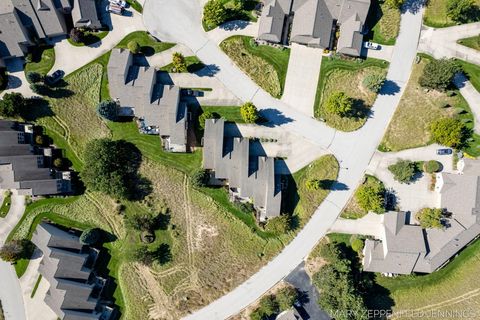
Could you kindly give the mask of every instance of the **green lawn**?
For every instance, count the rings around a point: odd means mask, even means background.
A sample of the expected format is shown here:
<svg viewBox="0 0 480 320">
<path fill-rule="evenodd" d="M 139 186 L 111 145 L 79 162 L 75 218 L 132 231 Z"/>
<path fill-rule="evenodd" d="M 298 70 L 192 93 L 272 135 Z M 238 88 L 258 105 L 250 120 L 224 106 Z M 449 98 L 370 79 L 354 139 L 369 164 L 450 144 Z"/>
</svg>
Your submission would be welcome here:
<svg viewBox="0 0 480 320">
<path fill-rule="evenodd" d="M 480 50 L 480 35 L 476 36 L 458 40 L 457 42 L 462 45 L 466 46 L 473 49 Z"/>
<path fill-rule="evenodd" d="M 381 0 L 374 0 L 372 2 L 368 17 L 367 18 L 367 24 L 371 30 L 367 36 L 374 42 L 385 45 L 394 45 L 400 29 L 400 9 L 392 8 L 385 4 L 385 2 Z"/>
<path fill-rule="evenodd" d="M 98 31 L 100 32 L 86 31 L 88 32 L 84 32 L 84 41 L 82 42 L 78 42 L 78 43 L 71 40 L 71 38 L 68 38 L 68 42 L 73 46 L 77 47 L 88 46 L 97 43 L 107 36 L 109 32 L 110 31 Z"/>
<path fill-rule="evenodd" d="M 480 92 L 480 66 L 464 61 L 460 60 L 458 60 L 457 58 L 456 62 L 460 64 L 464 72 L 465 72 L 473 86 Z"/>
<path fill-rule="evenodd" d="M 189 73 L 193 73 L 200 70 L 204 68 L 205 66 L 200 60 L 198 57 L 194 56 L 188 56 L 184 58 L 187 66 L 187 70 Z M 171 73 L 175 72 L 174 69 L 173 63 L 171 63 L 159 69 L 163 71 Z"/>
<path fill-rule="evenodd" d="M 24 70 L 25 73 L 32 72 L 37 72 L 43 75 L 47 75 L 52 68 L 55 62 L 55 52 L 53 47 L 42 46 L 38 46 L 31 50 L 33 51 L 27 57 L 27 61 L 30 57 L 31 62 L 26 63 Z"/>
<path fill-rule="evenodd" d="M 334 57 L 323 57 L 321 67 L 314 108 L 314 113 L 317 118 L 323 118 L 329 126 L 344 131 L 353 131 L 358 129 L 364 125 L 368 117 L 369 110 L 376 98 L 376 94 L 370 91 L 363 86 L 362 82 L 365 76 L 374 73 L 381 73 L 386 74 L 386 70 L 389 64 L 385 61 L 376 59 L 358 60 L 346 60 Z M 350 97 L 354 99 L 354 108 L 357 115 L 342 117 L 330 113 L 325 110 L 325 105 L 327 100 L 330 95 L 338 91 L 343 91 Z"/>
<path fill-rule="evenodd" d="M 131 7 L 132 8 L 138 12 L 141 13 L 143 12 L 143 8 L 141 4 L 136 0 L 126 0 L 126 1 Z"/>
<path fill-rule="evenodd" d="M 406 149 L 424 146 L 432 143 L 430 136 L 429 129 L 430 124 L 436 119 L 440 117 L 456 117 L 462 120 L 469 129 L 473 128 L 473 116 L 467 103 L 457 89 L 454 96 L 448 96 L 445 92 L 441 92 L 434 90 L 427 91 L 418 84 L 419 79 L 428 60 L 433 58 L 426 55 L 419 55 L 422 57 L 420 63 L 414 65 L 411 76 L 401 100 L 391 121 L 380 145 L 378 150 L 387 151 L 398 151 Z M 464 151 L 473 156 L 480 156 L 480 137 L 474 133 L 473 139 L 464 150 Z M 478 76 L 476 72 L 476 67 L 463 62 L 468 74 L 472 71 L 472 83 L 478 87 Z M 444 108 L 445 103 L 451 107 Z"/>
<path fill-rule="evenodd" d="M 427 6 L 424 16 L 424 24 L 431 27 L 438 28 L 447 27 L 452 26 L 457 24 L 447 16 L 447 4 L 449 0 L 429 0 Z M 471 19 L 474 21 L 478 21 L 480 18 L 478 14 Z M 474 0 L 474 3 L 478 6 L 480 6 L 480 0 Z"/>
<path fill-rule="evenodd" d="M 162 42 L 158 41 L 146 32 L 144 31 L 136 31 L 131 33 L 124 38 L 118 43 L 117 48 L 127 48 L 128 43 L 131 41 L 137 41 L 141 48 L 142 53 L 148 56 L 167 50 L 175 46 L 175 44 L 166 42 Z"/>
<path fill-rule="evenodd" d="M 11 193 L 10 191 L 6 191 L 4 195 L 4 199 L 2 204 L 0 208 L 0 216 L 1 218 L 5 218 L 7 215 L 10 209 L 11 203 Z"/>
<path fill-rule="evenodd" d="M 266 91 L 275 97 L 281 97 L 284 88 L 290 53 L 289 49 L 282 49 L 264 45 L 254 45 L 251 37 L 243 36 L 233 36 L 221 42 L 220 47 L 237 65 L 241 69 L 255 82 Z"/>
<path fill-rule="evenodd" d="M 240 107 L 238 106 L 200 106 L 202 113 L 206 111 L 208 111 L 214 114 L 216 114 L 220 117 L 226 119 L 226 121 L 234 122 L 239 123 L 244 123 L 244 121 L 240 113 Z"/>
</svg>

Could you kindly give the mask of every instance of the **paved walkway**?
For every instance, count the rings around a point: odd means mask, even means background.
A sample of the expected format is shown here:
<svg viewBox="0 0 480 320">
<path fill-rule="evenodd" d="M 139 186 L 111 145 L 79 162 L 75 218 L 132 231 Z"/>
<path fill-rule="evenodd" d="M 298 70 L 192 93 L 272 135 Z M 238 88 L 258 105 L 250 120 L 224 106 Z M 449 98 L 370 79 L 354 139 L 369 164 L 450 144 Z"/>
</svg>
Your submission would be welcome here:
<svg viewBox="0 0 480 320">
<path fill-rule="evenodd" d="M 436 28 L 426 28 L 422 31 L 418 50 L 432 55 L 437 59 L 445 57 L 453 57 L 480 65 L 480 51 L 458 44 L 457 41 L 461 39 L 476 36 L 480 33 L 480 22 L 467 24 L 452 27 L 435 29 Z"/>
<path fill-rule="evenodd" d="M 350 219 L 338 218 L 329 230 L 329 234 L 330 233 L 357 234 L 367 236 L 373 236 L 379 239 L 383 239 L 383 215 L 370 212 L 365 216 L 359 219 Z"/>
<path fill-rule="evenodd" d="M 208 32 L 208 36 L 214 43 L 219 44 L 225 39 L 237 35 L 241 35 L 255 37 L 258 35 L 258 23 L 254 23 L 245 21 L 230 21 Z"/>
<path fill-rule="evenodd" d="M 314 117 L 314 106 L 322 59 L 322 50 L 317 48 L 311 48 L 294 43 L 291 47 L 290 55 L 285 84 L 284 92 L 281 100 L 303 114 Z"/>
<path fill-rule="evenodd" d="M 178 52 L 182 54 L 186 57 L 191 56 L 195 55 L 194 54 L 189 48 L 183 45 L 179 44 L 178 44 L 173 47 L 167 50 L 161 52 L 149 57 L 145 57 L 149 65 L 158 68 L 160 68 L 172 63 L 172 57 L 173 53 Z"/>
<path fill-rule="evenodd" d="M 185 318 L 190 320 L 225 319 L 237 313 L 257 299 L 292 271 L 310 252 L 333 224 L 362 178 L 370 159 L 374 153 L 399 102 L 403 91 L 411 73 L 411 67 L 415 59 L 422 20 L 423 9 L 417 10 L 413 8 L 402 14 L 400 32 L 394 51 L 387 76 L 388 83 L 382 90 L 372 108 L 372 116 L 363 128 L 353 133 L 339 133 L 320 122 L 307 116 L 285 103 L 273 98 L 260 88 L 233 63 L 204 32 L 201 27 L 201 8 L 198 2 L 187 0 L 147 0 L 145 4 L 144 21 L 148 30 L 157 37 L 165 40 L 184 44 L 191 48 L 202 61 L 210 66 L 215 71 L 214 76 L 218 79 L 238 97 L 245 101 L 252 101 L 269 121 L 268 126 L 278 127 L 331 152 L 340 160 L 341 164 L 338 180 L 347 186 L 346 190 L 331 192 L 326 199 L 317 209 L 310 220 L 291 242 L 285 247 L 281 253 L 242 284 L 229 293 Z M 183 28 L 171 28 L 179 24 Z"/>
<path fill-rule="evenodd" d="M 480 94 L 467 79 L 463 74 L 457 74 L 454 79 L 454 83 L 460 91 L 461 94 L 465 99 L 469 105 L 472 112 L 474 116 L 474 132 L 480 135 Z"/>
<path fill-rule="evenodd" d="M 0 290 L 0 301 L 1 301 L 6 320 L 25 320 L 26 318 L 23 298 L 19 282 L 14 269 L 13 265 L 0 259 L 0 277 L 1 281 Z M 0 247 L 4 244 L 8 235 L 23 215 L 25 208 L 25 200 L 24 196 L 19 196 L 14 192 L 12 195 L 12 201 L 10 210 L 6 218 L 0 220 Z"/>
</svg>

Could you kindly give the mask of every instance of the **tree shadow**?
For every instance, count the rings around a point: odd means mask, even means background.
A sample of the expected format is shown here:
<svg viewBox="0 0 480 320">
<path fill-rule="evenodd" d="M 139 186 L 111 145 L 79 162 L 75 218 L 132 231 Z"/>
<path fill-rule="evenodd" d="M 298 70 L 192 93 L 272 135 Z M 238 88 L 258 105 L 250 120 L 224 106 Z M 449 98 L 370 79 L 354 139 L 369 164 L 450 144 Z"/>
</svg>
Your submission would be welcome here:
<svg viewBox="0 0 480 320">
<path fill-rule="evenodd" d="M 379 92 L 380 95 L 395 95 L 395 94 L 400 92 L 400 88 L 396 82 L 389 80 L 385 80 L 385 81 L 382 87 Z"/>
<path fill-rule="evenodd" d="M 157 217 L 157 223 L 156 228 L 158 228 L 160 230 L 167 230 L 171 220 L 171 215 L 167 212 L 166 214 L 162 213 L 160 213 Z"/>
<path fill-rule="evenodd" d="M 263 109 L 259 111 L 260 114 L 262 118 L 266 120 L 265 122 L 261 123 L 263 126 L 270 127 L 274 127 L 282 125 L 293 121 L 293 119 L 286 116 L 281 112 L 277 109 L 271 108 L 266 108 L 268 109 Z"/>
<path fill-rule="evenodd" d="M 372 0 L 369 12 L 367 16 L 366 23 L 368 30 L 366 33 L 365 37 L 365 41 L 374 39 L 374 33 L 373 29 L 379 22 L 383 14 L 382 8 L 381 8 L 379 0 Z"/>
<path fill-rule="evenodd" d="M 349 187 L 345 184 L 341 182 L 335 180 L 323 179 L 325 180 L 320 180 L 320 188 L 325 190 L 338 191 L 344 191 L 349 190 Z"/>
<path fill-rule="evenodd" d="M 161 243 L 156 250 L 152 252 L 154 259 L 159 262 L 160 265 L 164 265 L 172 260 L 172 255 L 171 250 L 169 245 L 165 243 Z"/>
<path fill-rule="evenodd" d="M 19 77 L 9 74 L 8 73 L 7 80 L 5 86 L 5 88 L 10 89 L 16 89 L 22 86 L 22 81 Z"/>
<path fill-rule="evenodd" d="M 401 13 L 404 13 L 409 12 L 415 14 L 419 12 L 423 7 L 427 5 L 428 1 L 429 0 L 406 0 L 405 2 L 400 9 Z"/>
<path fill-rule="evenodd" d="M 46 100 L 42 98 L 31 98 L 26 101 L 25 110 L 21 111 L 21 116 L 24 120 L 29 121 L 36 121 L 39 119 L 46 117 L 51 117 L 55 115 L 50 106 L 50 103 Z"/>
<path fill-rule="evenodd" d="M 349 112 L 348 117 L 355 119 L 363 119 L 371 117 L 372 113 L 371 109 L 366 105 L 364 100 L 362 99 L 353 99 L 353 103 L 351 112 Z"/>
<path fill-rule="evenodd" d="M 155 53 L 155 49 L 153 47 L 149 46 L 141 46 L 141 51 L 145 56 L 149 57 L 154 55 Z"/>
<path fill-rule="evenodd" d="M 193 63 L 188 65 L 187 67 L 187 71 L 190 73 L 196 73 L 196 72 L 201 70 L 205 68 L 206 67 L 203 63 L 199 61 L 200 62 Z"/>
<path fill-rule="evenodd" d="M 233 31 L 242 30 L 246 28 L 249 24 L 249 22 L 244 20 L 231 20 L 233 21 L 229 21 L 219 26 L 219 28 L 228 31 Z"/>
<path fill-rule="evenodd" d="M 212 77 L 216 75 L 220 70 L 219 66 L 214 64 L 208 64 L 210 65 L 205 65 L 205 67 L 195 72 L 196 75 L 200 77 Z"/>
</svg>

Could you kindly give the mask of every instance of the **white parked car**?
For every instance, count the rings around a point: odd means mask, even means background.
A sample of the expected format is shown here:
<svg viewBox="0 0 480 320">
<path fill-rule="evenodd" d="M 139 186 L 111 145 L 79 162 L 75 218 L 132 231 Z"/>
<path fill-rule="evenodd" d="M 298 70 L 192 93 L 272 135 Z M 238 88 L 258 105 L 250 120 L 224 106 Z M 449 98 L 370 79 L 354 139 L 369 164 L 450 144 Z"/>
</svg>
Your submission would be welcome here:
<svg viewBox="0 0 480 320">
<path fill-rule="evenodd" d="M 110 3 L 116 5 L 121 6 L 119 7 L 126 8 L 127 6 L 127 5 L 126 1 L 120 0 L 109 0 Z"/>
<path fill-rule="evenodd" d="M 124 8 L 117 5 L 111 4 L 110 4 L 106 6 L 106 11 L 109 12 L 114 13 L 120 15 L 122 15 L 124 10 Z"/>
<path fill-rule="evenodd" d="M 364 45 L 365 48 L 374 50 L 378 50 L 380 49 L 380 45 L 376 43 L 370 42 L 365 42 Z"/>
</svg>

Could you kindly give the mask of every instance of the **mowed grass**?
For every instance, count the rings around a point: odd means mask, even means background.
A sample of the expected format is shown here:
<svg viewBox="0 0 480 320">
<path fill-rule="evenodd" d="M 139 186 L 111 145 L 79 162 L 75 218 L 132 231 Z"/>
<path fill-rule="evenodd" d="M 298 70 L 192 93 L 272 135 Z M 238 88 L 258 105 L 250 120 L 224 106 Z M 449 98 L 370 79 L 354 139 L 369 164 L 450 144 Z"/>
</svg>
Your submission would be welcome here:
<svg viewBox="0 0 480 320">
<path fill-rule="evenodd" d="M 447 5 L 449 0 L 429 0 L 424 15 L 424 24 L 428 26 L 438 28 L 452 26 L 457 24 L 447 16 Z M 480 0 L 474 0 L 474 3 L 478 6 L 480 6 Z M 479 21 L 480 17 L 478 16 L 472 20 Z"/>
<path fill-rule="evenodd" d="M 100 41 L 108 35 L 109 31 L 97 31 L 99 32 L 91 31 L 87 31 L 85 32 L 84 33 L 84 41 L 82 42 L 75 42 L 70 39 L 72 38 L 68 38 L 68 42 L 73 46 L 78 47 L 87 46 L 91 45 Z"/>
<path fill-rule="evenodd" d="M 256 83 L 262 88 L 273 96 L 278 98 L 282 95 L 284 87 L 290 53 L 290 49 L 281 49 L 263 45 L 254 46 L 252 43 L 253 38 L 245 36 L 234 36 L 225 40 L 220 44 L 220 48 L 234 61 L 237 66 L 241 69 Z"/>
<path fill-rule="evenodd" d="M 471 113 L 470 108 L 458 91 L 455 91 L 455 95 L 450 97 L 444 92 L 433 90 L 427 90 L 419 85 L 419 81 L 424 69 L 430 58 L 422 54 L 420 63 L 414 65 L 411 77 L 399 104 L 380 145 L 378 150 L 385 151 L 398 151 L 406 149 L 424 146 L 432 143 L 429 131 L 429 127 L 434 120 L 443 117 L 456 117 L 464 121 L 468 128 L 473 128 L 473 117 Z M 474 139 L 466 149 L 469 154 L 476 156 L 480 151 L 477 147 L 478 143 L 478 137 L 474 134 Z M 443 107 L 448 104 L 450 107 Z"/>
<path fill-rule="evenodd" d="M 480 92 L 480 66 L 464 61 L 456 59 L 457 63 L 459 63 L 463 70 L 466 74 L 469 80 L 476 89 Z"/>
<path fill-rule="evenodd" d="M 379 0 L 377 1 L 373 1 L 367 21 L 367 23 L 371 29 L 369 36 L 373 42 L 385 45 L 394 45 L 400 29 L 400 19 L 401 17 L 399 9 L 389 7 L 384 1 Z"/>
<path fill-rule="evenodd" d="M 344 131 L 353 131 L 358 129 L 364 125 L 368 118 L 369 110 L 373 104 L 377 95 L 363 86 L 362 81 L 367 75 L 377 73 L 386 74 L 387 63 L 381 60 L 374 59 L 360 60 L 344 60 L 336 58 L 323 57 L 320 73 L 315 102 L 315 116 L 318 118 L 323 118 L 329 126 Z M 343 117 L 327 112 L 325 106 L 329 96 L 338 91 L 343 91 L 350 97 L 354 99 L 355 116 Z"/>
<path fill-rule="evenodd" d="M 7 215 L 10 209 L 11 205 L 11 192 L 7 191 L 4 194 L 3 202 L 2 203 L 0 207 L 0 218 L 5 218 Z"/>
<path fill-rule="evenodd" d="M 132 41 L 136 41 L 140 45 L 142 53 L 148 56 L 167 50 L 175 46 L 175 43 L 162 42 L 158 41 L 146 32 L 144 31 L 136 31 L 129 34 L 118 43 L 117 47 L 126 49 L 129 42 Z"/>
<path fill-rule="evenodd" d="M 205 66 L 200 60 L 198 57 L 194 56 L 187 56 L 186 58 L 185 56 L 185 61 L 187 68 L 187 72 L 188 72 L 192 73 L 200 70 L 204 68 Z M 175 72 L 173 63 L 171 63 L 159 69 L 163 71 L 171 73 Z"/>
<path fill-rule="evenodd" d="M 461 39 L 457 41 L 460 44 L 473 49 L 480 50 L 480 35 L 472 37 Z"/>
<path fill-rule="evenodd" d="M 42 75 L 47 75 L 52 68 L 55 62 L 55 52 L 53 47 L 38 46 L 32 50 L 31 57 L 31 62 L 26 63 L 24 70 L 25 74 L 29 72 L 37 72 Z"/>
<path fill-rule="evenodd" d="M 241 118 L 240 107 L 238 106 L 200 106 L 202 113 L 208 111 L 219 116 L 220 117 L 225 119 L 226 121 L 238 123 L 244 123 L 244 121 L 242 117 Z"/>
</svg>

